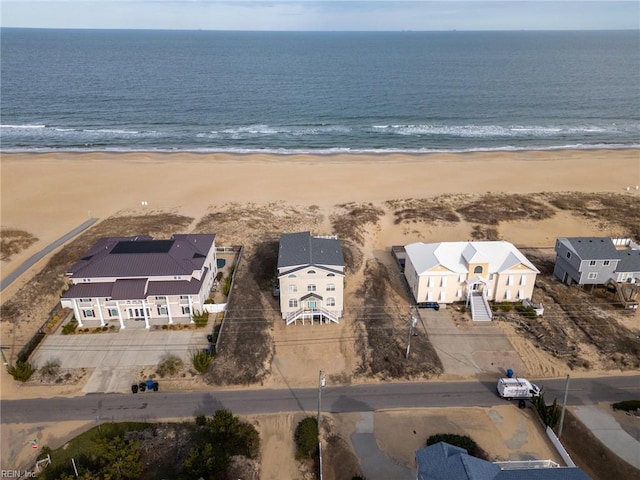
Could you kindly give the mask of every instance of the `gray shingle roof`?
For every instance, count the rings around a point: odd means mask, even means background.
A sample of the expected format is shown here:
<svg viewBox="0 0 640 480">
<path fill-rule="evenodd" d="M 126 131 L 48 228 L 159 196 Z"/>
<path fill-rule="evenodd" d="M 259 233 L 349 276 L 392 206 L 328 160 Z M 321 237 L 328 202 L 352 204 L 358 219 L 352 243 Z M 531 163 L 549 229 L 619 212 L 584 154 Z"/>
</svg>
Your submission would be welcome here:
<svg viewBox="0 0 640 480">
<path fill-rule="evenodd" d="M 619 255 L 611 239 L 607 237 L 569 237 L 565 239 L 568 241 L 569 245 L 582 260 L 613 260 L 618 259 Z"/>
<path fill-rule="evenodd" d="M 344 266 L 344 260 L 341 246 L 339 240 L 334 238 L 323 238 L 311 236 L 311 232 L 305 232 L 281 234 L 277 267 L 279 268 L 303 265 L 325 265 Z"/>
<path fill-rule="evenodd" d="M 627 272 L 640 272 L 640 250 L 622 250 L 617 252 L 620 260 L 616 268 L 616 272 L 620 273 Z"/>
<path fill-rule="evenodd" d="M 134 277 L 175 276 L 191 275 L 194 271 L 202 268 L 205 258 L 215 239 L 215 234 L 199 234 L 191 235 L 182 234 L 173 236 L 171 240 L 153 240 L 148 236 L 100 238 L 83 258 L 71 267 L 69 274 L 72 278 Z M 135 246 L 128 242 L 135 242 Z"/>
<path fill-rule="evenodd" d="M 418 470 L 417 480 L 448 480 L 452 479 L 461 480 L 592 480 L 579 468 L 568 467 L 558 468 L 521 468 L 510 470 L 501 470 L 498 465 L 469 455 L 466 450 L 444 442 L 440 442 L 416 451 L 416 458 Z"/>
</svg>

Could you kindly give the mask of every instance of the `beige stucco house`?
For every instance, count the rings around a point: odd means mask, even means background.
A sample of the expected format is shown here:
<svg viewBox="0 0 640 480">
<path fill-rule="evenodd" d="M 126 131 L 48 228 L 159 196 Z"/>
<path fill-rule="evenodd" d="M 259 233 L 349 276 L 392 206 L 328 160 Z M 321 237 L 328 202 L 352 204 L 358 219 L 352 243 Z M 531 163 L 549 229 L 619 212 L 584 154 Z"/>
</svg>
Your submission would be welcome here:
<svg viewBox="0 0 640 480">
<path fill-rule="evenodd" d="M 312 236 L 310 232 L 281 234 L 277 267 L 280 296 L 280 306 L 282 317 L 288 325 L 300 320 L 304 325 L 305 321 L 327 323 L 333 322 L 338 323 L 343 310 L 344 272 L 344 260 L 341 245 L 337 237 L 323 236 Z"/>
<path fill-rule="evenodd" d="M 404 273 L 416 302 L 436 302 L 444 304 L 462 301 L 472 305 L 472 311 L 477 309 L 477 318 L 474 314 L 474 320 L 491 320 L 491 312 L 486 301 L 520 301 L 526 299 L 531 299 L 536 277 L 539 271 L 513 244 L 505 241 L 488 241 L 484 242 L 465 242 L 415 243 L 405 246 L 406 258 Z M 486 319 L 480 310 L 486 310 Z"/>
<path fill-rule="evenodd" d="M 62 306 L 72 309 L 80 326 L 104 326 L 109 323 L 118 324 L 121 329 L 142 324 L 147 328 L 156 325 L 193 322 L 193 313 L 203 312 L 205 303 L 212 288 L 217 271 L 215 234 L 177 234 L 168 240 L 155 240 L 148 236 L 100 238 L 94 245 L 67 273 L 72 285 L 63 295 L 61 301 Z"/>
</svg>

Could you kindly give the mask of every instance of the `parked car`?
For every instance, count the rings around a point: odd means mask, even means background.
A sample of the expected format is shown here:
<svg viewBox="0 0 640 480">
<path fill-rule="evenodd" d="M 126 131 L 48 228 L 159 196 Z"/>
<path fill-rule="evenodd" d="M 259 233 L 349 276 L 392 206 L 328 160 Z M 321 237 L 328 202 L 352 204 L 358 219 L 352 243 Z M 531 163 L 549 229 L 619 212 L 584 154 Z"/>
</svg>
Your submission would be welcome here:
<svg viewBox="0 0 640 480">
<path fill-rule="evenodd" d="M 273 296 L 275 297 L 279 297 L 280 295 L 280 288 L 279 283 L 276 283 L 273 288 Z"/>
<path fill-rule="evenodd" d="M 439 310 L 440 306 L 439 306 L 438 302 L 418 302 L 417 305 L 418 308 L 431 308 L 435 310 Z"/>
</svg>

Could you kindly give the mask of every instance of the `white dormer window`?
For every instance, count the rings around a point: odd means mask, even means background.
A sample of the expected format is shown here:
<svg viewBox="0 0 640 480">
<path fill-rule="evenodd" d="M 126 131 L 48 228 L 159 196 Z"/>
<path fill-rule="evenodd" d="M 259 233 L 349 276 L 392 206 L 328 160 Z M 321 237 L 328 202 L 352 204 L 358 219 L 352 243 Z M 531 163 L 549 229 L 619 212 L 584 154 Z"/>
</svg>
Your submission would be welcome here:
<svg viewBox="0 0 640 480">
<path fill-rule="evenodd" d="M 590 262 L 589 260 L 589 266 L 596 266 L 596 262 L 597 263 L 595 260 L 591 260 Z"/>
<path fill-rule="evenodd" d="M 309 270 L 308 269 L 307 274 L 314 274 L 317 272 L 314 270 Z"/>
</svg>

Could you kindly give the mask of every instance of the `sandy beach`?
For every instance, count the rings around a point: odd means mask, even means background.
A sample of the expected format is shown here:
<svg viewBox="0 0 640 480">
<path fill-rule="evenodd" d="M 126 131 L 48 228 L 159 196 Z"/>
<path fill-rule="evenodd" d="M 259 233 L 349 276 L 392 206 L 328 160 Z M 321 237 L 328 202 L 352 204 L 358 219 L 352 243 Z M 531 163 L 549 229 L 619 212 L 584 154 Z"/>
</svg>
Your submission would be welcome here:
<svg viewBox="0 0 640 480">
<path fill-rule="evenodd" d="M 146 211 L 175 211 L 198 219 L 211 206 L 229 202 L 254 203 L 284 202 L 293 204 L 326 207 L 346 202 L 376 202 L 404 198 L 422 198 L 448 193 L 471 193 L 494 192 L 523 193 L 554 191 L 621 192 L 640 184 L 640 152 L 636 150 L 540 151 L 407 155 L 346 155 L 324 156 L 298 155 L 289 156 L 170 153 L 91 153 L 3 154 L 1 168 L 1 224 L 3 228 L 17 228 L 35 235 L 40 241 L 2 265 L 3 278 L 17 264 L 90 217 L 105 218 L 123 210 Z"/>
</svg>

